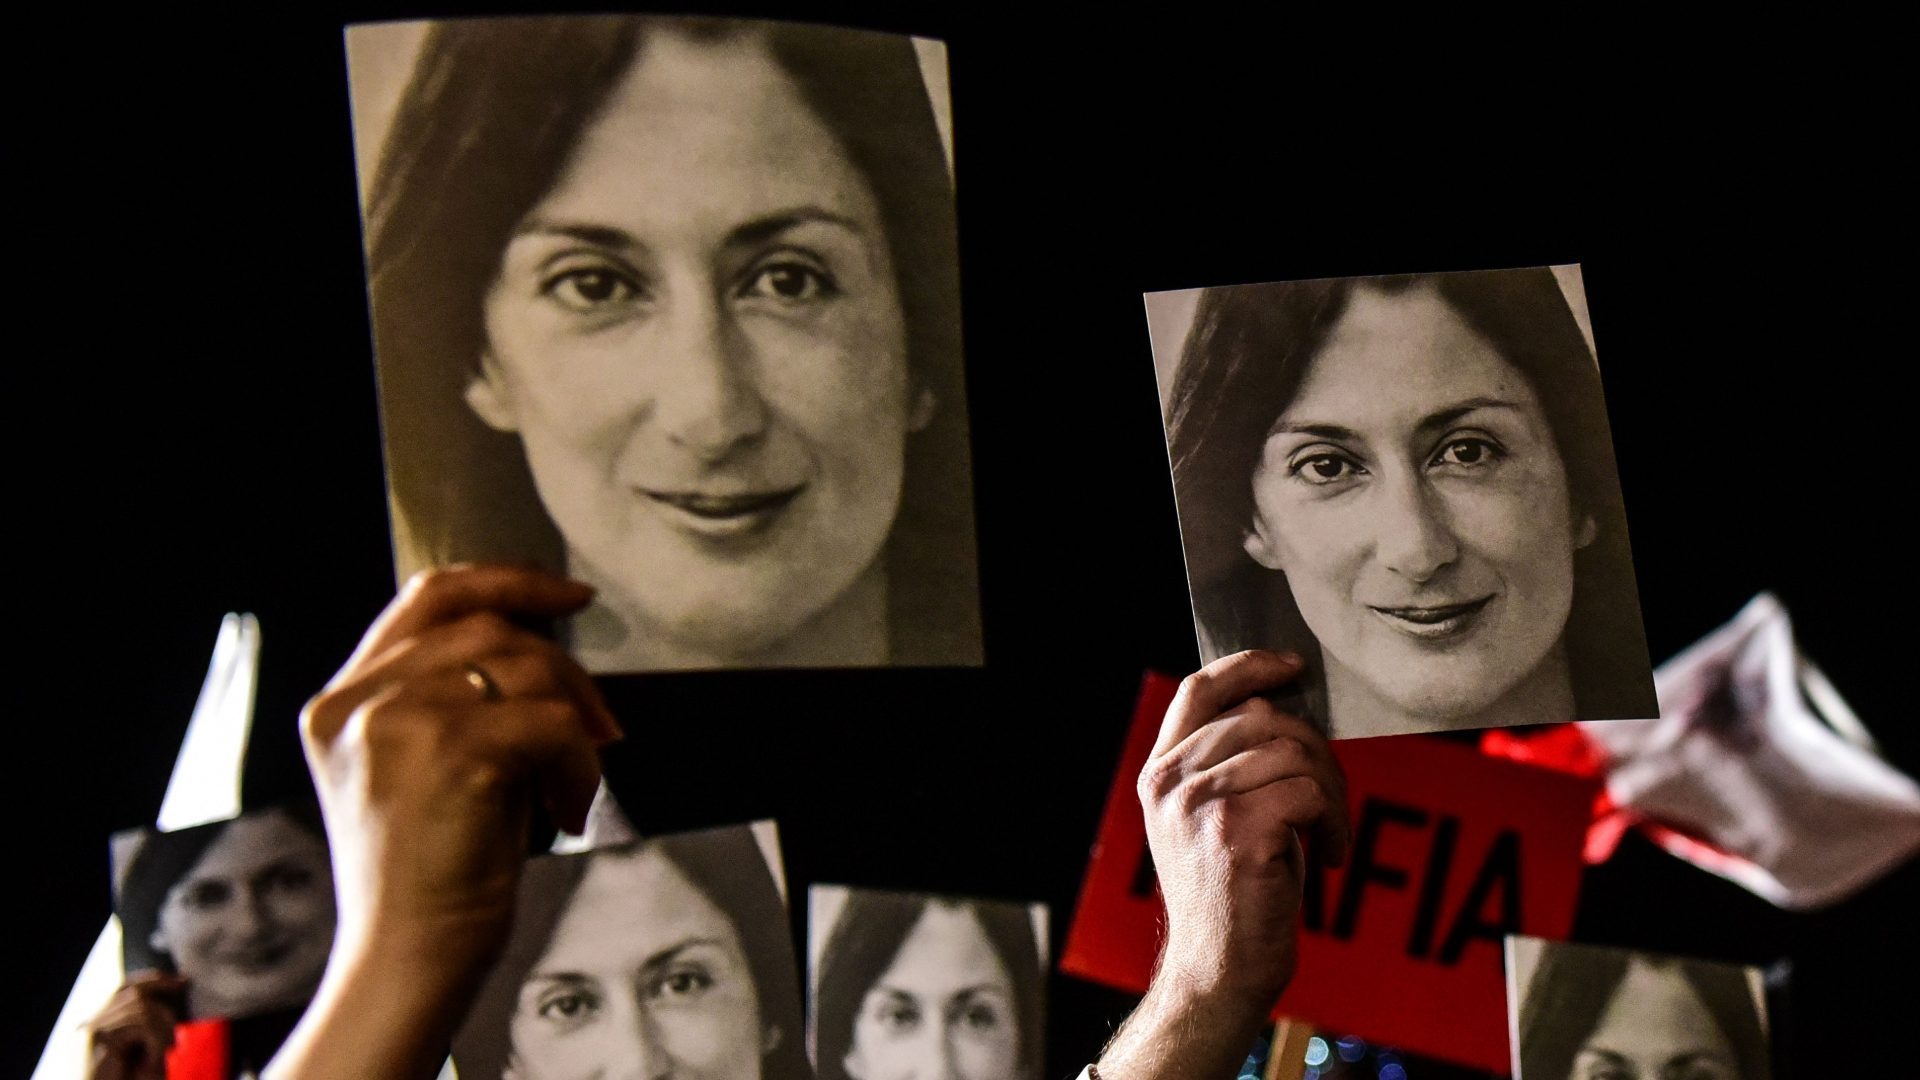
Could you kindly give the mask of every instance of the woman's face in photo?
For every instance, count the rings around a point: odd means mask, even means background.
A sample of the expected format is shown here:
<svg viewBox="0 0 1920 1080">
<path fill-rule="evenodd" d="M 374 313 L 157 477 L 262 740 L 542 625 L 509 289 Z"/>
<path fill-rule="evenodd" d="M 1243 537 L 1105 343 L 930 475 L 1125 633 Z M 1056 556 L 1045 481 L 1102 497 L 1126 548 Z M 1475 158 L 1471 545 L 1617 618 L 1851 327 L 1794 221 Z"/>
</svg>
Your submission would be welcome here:
<svg viewBox="0 0 1920 1080">
<path fill-rule="evenodd" d="M 1296 396 L 1271 427 L 1252 479 L 1255 515 L 1246 540 L 1247 553 L 1264 566 L 1283 571 L 1301 614 L 1322 647 L 1331 687 L 1344 676 L 1393 709 L 1436 722 L 1465 720 L 1491 705 L 1540 667 L 1560 642 L 1573 601 L 1573 552 L 1591 540 L 1591 522 L 1573 520 L 1567 477 L 1541 404 L 1525 378 L 1429 286 L 1391 294 L 1359 286 L 1307 371 Z M 1329 704 L 1339 724 L 1341 702 Z"/>
<path fill-rule="evenodd" d="M 904 941 L 890 966 L 865 996 L 853 1028 L 852 1048 L 843 1064 L 852 1080 L 1018 1080 L 1020 1047 L 1011 978 L 973 913 L 965 908 L 931 903 Z"/>
<path fill-rule="evenodd" d="M 281 814 L 271 813 L 237 819 L 209 846 L 191 871 L 168 891 L 149 945 L 172 957 L 176 971 L 188 981 L 191 1010 L 196 1016 L 238 1016 L 304 1004 L 311 996 L 326 966 L 335 927 L 334 895 L 327 849 L 319 839 Z"/>
<path fill-rule="evenodd" d="M 519 993 L 509 1027 L 511 1061 L 506 1075 L 517 1080 L 613 1080 L 630 1076 L 682 1080 L 759 1080 L 763 1055 L 782 1033 L 763 1030 L 757 993 L 743 948 L 731 921 L 665 857 L 645 849 L 636 854 L 595 858 Z"/>
<path fill-rule="evenodd" d="M 577 145 L 558 181 L 520 222 L 484 302 L 488 355 L 467 397 L 484 421 L 521 436 L 539 494 L 567 543 L 570 572 L 623 593 L 609 600 L 650 623 L 630 632 L 661 634 L 725 656 L 749 653 L 784 639 L 842 595 L 877 562 L 898 508 L 912 413 L 902 310 L 876 198 L 832 134 L 756 37 L 704 42 L 660 32 L 652 36 Z"/>
<path fill-rule="evenodd" d="M 1656 967 L 1637 962 L 1632 964 L 1589 1038 L 1576 1057 L 1571 1080 L 1741 1080 L 1732 1047 L 1678 966 Z"/>
</svg>

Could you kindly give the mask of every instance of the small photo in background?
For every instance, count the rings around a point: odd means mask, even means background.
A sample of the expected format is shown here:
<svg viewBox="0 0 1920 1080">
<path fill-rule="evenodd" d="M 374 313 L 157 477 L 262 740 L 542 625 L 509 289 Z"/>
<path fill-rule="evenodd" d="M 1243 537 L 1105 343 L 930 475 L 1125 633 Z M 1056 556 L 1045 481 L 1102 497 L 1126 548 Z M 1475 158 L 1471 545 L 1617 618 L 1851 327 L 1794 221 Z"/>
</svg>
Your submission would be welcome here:
<svg viewBox="0 0 1920 1080">
<path fill-rule="evenodd" d="M 759 1077 L 763 1080 L 808 1080 L 797 969 L 790 935 L 777 833 L 771 821 L 656 837 L 637 843 L 530 860 L 523 875 L 510 940 L 453 1042 L 453 1062 L 461 1080 L 605 1075 Z"/>
<path fill-rule="evenodd" d="M 1037 1080 L 1043 1063 L 1047 921 L 1046 905 L 816 885 L 809 890 L 810 1046 L 820 1080 L 885 1080 L 905 1076 L 964 1076 L 974 1080 Z"/>
<path fill-rule="evenodd" d="M 1578 266 L 1250 284 L 1148 294 L 1145 298 L 1200 651 L 1205 662 L 1248 648 L 1293 649 L 1309 659 L 1300 705 L 1336 738 L 1657 715 L 1613 447 Z"/>
<path fill-rule="evenodd" d="M 157 971 L 183 978 L 188 1019 L 239 1018 L 305 1008 L 324 972 L 335 932 L 336 912 L 328 848 L 320 819 L 309 807 L 284 807 L 248 813 L 226 821 L 166 832 L 144 827 L 116 833 L 110 840 L 116 910 L 122 929 L 124 971 Z"/>
<path fill-rule="evenodd" d="M 1508 1008 L 1515 1080 L 1769 1080 L 1771 1059 L 1763 977 L 1759 968 L 1624 949 L 1511 936 L 1507 938 Z"/>
</svg>

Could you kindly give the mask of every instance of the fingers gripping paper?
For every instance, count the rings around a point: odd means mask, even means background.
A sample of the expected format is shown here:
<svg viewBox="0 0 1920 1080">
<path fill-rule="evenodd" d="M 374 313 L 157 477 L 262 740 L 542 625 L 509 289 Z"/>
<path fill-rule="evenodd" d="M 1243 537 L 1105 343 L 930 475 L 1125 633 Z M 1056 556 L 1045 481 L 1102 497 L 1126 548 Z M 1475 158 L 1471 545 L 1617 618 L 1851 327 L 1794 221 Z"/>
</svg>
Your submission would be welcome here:
<svg viewBox="0 0 1920 1080">
<path fill-rule="evenodd" d="M 1355 841 L 1344 869 L 1310 869 L 1305 885 L 1298 969 L 1278 1011 L 1325 1027 L 1492 1071 L 1504 1070 L 1508 1059 L 1501 944 L 1508 932 L 1563 938 L 1571 929 L 1582 866 L 1582 840 L 1597 791 L 1597 782 L 1482 756 L 1467 748 L 1424 737 L 1349 741 L 1333 744 L 1347 775 Z M 1153 968 L 1162 913 L 1134 784 L 1177 683 L 1152 673 L 1146 678 L 1060 965 L 1067 973 L 1137 992 L 1145 989 Z"/>
</svg>

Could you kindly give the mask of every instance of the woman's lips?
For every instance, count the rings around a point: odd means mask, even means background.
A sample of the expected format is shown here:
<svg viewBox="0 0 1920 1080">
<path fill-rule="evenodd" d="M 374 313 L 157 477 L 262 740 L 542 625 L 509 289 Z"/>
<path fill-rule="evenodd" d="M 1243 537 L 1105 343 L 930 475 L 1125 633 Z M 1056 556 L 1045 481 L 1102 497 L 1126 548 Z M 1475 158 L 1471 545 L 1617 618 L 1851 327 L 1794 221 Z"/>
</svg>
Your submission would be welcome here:
<svg viewBox="0 0 1920 1080">
<path fill-rule="evenodd" d="M 1494 598 L 1493 593 L 1471 601 L 1449 604 L 1388 607 L 1369 605 L 1369 609 L 1397 631 L 1422 640 L 1435 641 L 1454 637 L 1471 628 L 1477 616 Z"/>
<path fill-rule="evenodd" d="M 766 527 L 805 490 L 806 484 L 786 488 L 723 493 L 692 490 L 661 490 L 638 488 L 638 492 L 666 511 L 671 521 L 682 529 L 702 536 L 720 538 L 743 535 Z"/>
</svg>

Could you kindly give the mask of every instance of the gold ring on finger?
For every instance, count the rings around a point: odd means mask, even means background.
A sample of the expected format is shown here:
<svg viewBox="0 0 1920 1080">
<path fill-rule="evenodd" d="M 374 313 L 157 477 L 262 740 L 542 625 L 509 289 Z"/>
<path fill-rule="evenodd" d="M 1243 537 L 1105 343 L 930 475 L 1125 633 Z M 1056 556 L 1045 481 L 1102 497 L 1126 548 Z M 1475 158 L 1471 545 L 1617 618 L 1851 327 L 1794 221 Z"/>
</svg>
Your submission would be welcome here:
<svg viewBox="0 0 1920 1080">
<path fill-rule="evenodd" d="M 468 662 L 462 665 L 466 680 L 480 695 L 483 700 L 491 702 L 500 700 L 505 696 L 497 683 L 478 663 Z"/>
</svg>

